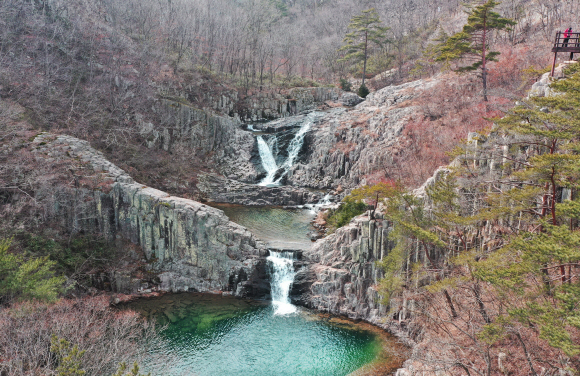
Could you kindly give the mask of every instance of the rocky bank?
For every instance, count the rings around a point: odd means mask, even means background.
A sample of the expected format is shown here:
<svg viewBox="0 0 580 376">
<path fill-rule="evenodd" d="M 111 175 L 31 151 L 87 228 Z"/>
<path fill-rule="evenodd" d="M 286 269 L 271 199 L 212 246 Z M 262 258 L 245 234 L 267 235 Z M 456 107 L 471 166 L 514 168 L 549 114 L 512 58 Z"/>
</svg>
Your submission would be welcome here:
<svg viewBox="0 0 580 376">
<path fill-rule="evenodd" d="M 268 253 L 263 243 L 243 227 L 229 221 L 222 211 L 194 201 L 171 196 L 164 192 L 137 183 L 123 171 L 105 159 L 101 153 L 91 148 L 88 142 L 68 136 L 56 136 L 41 133 L 31 144 L 36 157 L 56 161 L 79 161 L 84 167 L 83 175 L 98 179 L 99 184 L 92 189 L 79 187 L 69 190 L 57 188 L 47 196 L 36 199 L 51 203 L 48 214 L 71 232 L 99 233 L 111 240 L 121 237 L 141 246 L 151 270 L 158 275 L 158 289 L 173 292 L 181 291 L 222 292 L 240 296 L 263 297 L 269 293 L 265 264 Z M 117 286 L 130 293 L 142 285 L 142 281 L 130 279 L 126 276 L 115 276 Z M 119 287 L 120 280 L 125 282 Z"/>
<path fill-rule="evenodd" d="M 245 129 L 244 123 L 276 119 L 290 116 L 313 110 L 327 101 L 335 101 L 339 99 L 339 90 L 335 88 L 296 88 L 289 90 L 284 94 L 271 92 L 259 92 L 243 96 L 236 91 L 224 91 L 219 94 L 199 93 L 192 88 L 177 91 L 159 87 L 159 97 L 152 109 L 158 118 L 162 119 L 160 123 L 151 123 L 143 114 L 135 114 L 135 120 L 140 136 L 144 138 L 149 148 L 160 148 L 166 151 L 179 152 L 179 148 L 187 148 L 206 160 L 206 166 L 226 177 L 244 182 L 255 182 L 260 172 L 256 168 L 256 164 L 251 161 L 256 148 L 254 135 Z"/>
</svg>

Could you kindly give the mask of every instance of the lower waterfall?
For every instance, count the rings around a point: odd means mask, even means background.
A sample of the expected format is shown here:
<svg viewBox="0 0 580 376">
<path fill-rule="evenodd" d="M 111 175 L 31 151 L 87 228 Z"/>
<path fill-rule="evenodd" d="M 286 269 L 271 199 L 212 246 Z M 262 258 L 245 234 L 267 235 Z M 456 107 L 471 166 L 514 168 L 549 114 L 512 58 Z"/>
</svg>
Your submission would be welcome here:
<svg viewBox="0 0 580 376">
<path fill-rule="evenodd" d="M 294 253 L 289 251 L 277 252 L 270 251 L 270 254 L 267 258 L 270 268 L 272 302 L 275 310 L 274 315 L 284 315 L 296 312 L 296 308 L 290 301 L 289 295 L 291 286 L 294 280 L 295 272 L 293 263 L 294 259 Z"/>
</svg>

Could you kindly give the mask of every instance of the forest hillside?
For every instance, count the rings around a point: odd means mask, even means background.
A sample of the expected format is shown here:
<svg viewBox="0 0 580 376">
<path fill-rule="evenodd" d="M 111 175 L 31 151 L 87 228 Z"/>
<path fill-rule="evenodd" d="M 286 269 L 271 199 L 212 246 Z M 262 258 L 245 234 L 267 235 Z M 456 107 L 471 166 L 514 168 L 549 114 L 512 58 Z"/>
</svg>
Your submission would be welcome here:
<svg viewBox="0 0 580 376">
<path fill-rule="evenodd" d="M 201 200 L 240 203 L 240 193 L 252 191 L 251 204 L 301 205 L 319 202 L 328 192 L 343 200 L 342 207 L 326 214 L 329 230 L 304 259 L 304 276 L 295 285 L 303 305 L 388 327 L 414 348 L 400 374 L 497 375 L 575 375 L 580 371 L 578 245 L 578 87 L 580 80 L 578 64 L 567 62 L 549 78 L 555 32 L 579 28 L 580 2 L 552 0 L 458 1 L 352 0 L 3 0 L 0 4 L 0 328 L 0 374 L 123 374 L 128 368 L 119 364 L 143 359 L 146 346 L 160 340 L 154 327 L 133 312 L 115 310 L 124 292 L 146 295 L 156 290 L 216 292 L 258 298 L 267 297 L 264 243 Z M 281 117 L 275 128 L 297 128 L 283 119 L 323 110 L 306 137 L 295 166 L 287 167 L 283 188 L 256 187 L 265 174 L 253 129 Z M 356 31 L 365 14 L 373 17 L 375 36 L 362 49 Z M 495 23 L 481 28 L 481 12 L 490 10 Z M 361 282 L 355 292 L 345 280 Z M 321 296 L 335 298 L 332 308 Z M 354 208 L 338 221 L 335 216 Z M 558 65 L 569 58 L 559 54 Z"/>
</svg>

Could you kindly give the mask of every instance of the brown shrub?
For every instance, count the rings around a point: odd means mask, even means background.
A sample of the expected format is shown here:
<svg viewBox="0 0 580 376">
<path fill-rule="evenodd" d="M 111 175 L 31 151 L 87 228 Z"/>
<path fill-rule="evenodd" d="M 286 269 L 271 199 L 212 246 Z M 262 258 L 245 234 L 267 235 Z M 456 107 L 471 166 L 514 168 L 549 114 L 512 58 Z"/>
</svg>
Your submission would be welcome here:
<svg viewBox="0 0 580 376">
<path fill-rule="evenodd" d="M 53 334 L 68 341 L 73 345 L 77 345 L 80 351 L 86 351 L 82 358 L 82 365 L 87 375 L 105 375 L 113 373 L 120 362 L 139 360 L 146 350 L 147 346 L 158 341 L 154 326 L 145 321 L 135 311 L 117 311 L 109 307 L 108 297 L 100 296 L 73 300 L 63 299 L 52 305 L 36 302 L 21 303 L 0 311 L 0 375 L 52 375 L 57 366 L 55 356 L 50 350 L 50 341 Z"/>
</svg>

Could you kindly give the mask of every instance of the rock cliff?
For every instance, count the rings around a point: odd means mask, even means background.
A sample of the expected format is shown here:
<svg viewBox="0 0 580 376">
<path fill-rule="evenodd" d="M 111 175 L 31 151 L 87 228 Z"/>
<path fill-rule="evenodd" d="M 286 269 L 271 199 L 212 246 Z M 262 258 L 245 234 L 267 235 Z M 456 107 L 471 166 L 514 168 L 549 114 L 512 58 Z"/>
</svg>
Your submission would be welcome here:
<svg viewBox="0 0 580 376">
<path fill-rule="evenodd" d="M 268 253 L 263 243 L 243 227 L 229 221 L 222 211 L 194 201 L 171 196 L 164 192 L 137 183 L 123 171 L 105 159 L 101 153 L 91 148 L 88 143 L 69 136 L 56 136 L 41 134 L 32 143 L 37 158 L 50 158 L 56 161 L 79 161 L 83 169 L 81 179 L 91 177 L 99 182 L 93 189 L 80 187 L 78 183 L 74 189 L 67 191 L 56 188 L 51 197 L 37 198 L 52 203 L 48 214 L 72 232 L 100 233 L 112 240 L 121 237 L 141 246 L 153 272 L 158 273 L 161 290 L 172 291 L 226 292 L 239 296 L 262 297 L 269 293 L 269 285 L 266 280 L 265 257 Z"/>
<path fill-rule="evenodd" d="M 157 147 L 172 152 L 182 146 L 194 151 L 196 155 L 206 158 L 206 167 L 211 168 L 216 172 L 227 177 L 245 182 L 254 182 L 259 174 L 251 160 L 256 147 L 255 136 L 243 129 L 244 122 L 281 118 L 312 110 L 326 101 L 338 99 L 339 90 L 335 88 L 296 88 L 288 91 L 285 95 L 267 92 L 259 92 L 241 99 L 237 91 L 225 92 L 219 95 L 205 93 L 200 100 L 189 90 L 174 93 L 161 90 L 161 98 L 155 102 L 153 110 L 162 121 L 159 125 L 148 122 L 142 114 L 136 114 L 135 118 L 139 133 L 145 140 L 149 148 Z M 197 107 L 193 104 L 200 102 L 208 106 Z"/>
<path fill-rule="evenodd" d="M 352 188 L 364 182 L 366 176 L 385 169 L 392 164 L 392 147 L 397 145 L 398 139 L 410 116 L 419 111 L 411 100 L 434 84 L 436 80 L 419 80 L 397 86 L 390 86 L 370 94 L 365 101 L 351 109 L 332 112 L 315 125 L 305 141 L 309 147 L 304 163 L 296 165 L 288 176 L 288 184 L 319 189 L 336 187 L 341 184 L 344 188 Z"/>
<path fill-rule="evenodd" d="M 199 176 L 198 189 L 202 192 L 204 200 L 211 202 L 216 202 L 255 206 L 271 205 L 278 206 L 293 206 L 317 203 L 321 201 L 324 195 L 319 192 L 313 192 L 306 189 L 283 186 L 275 187 L 267 187 L 244 183 L 234 180 L 229 179 L 213 174 L 204 174 Z"/>
<path fill-rule="evenodd" d="M 409 302 L 405 302 L 403 307 L 383 306 L 377 287 L 380 279 L 384 277 L 383 270 L 376 262 L 387 256 L 394 247 L 394 243 L 387 237 L 392 230 L 391 224 L 379 214 L 375 214 L 375 219 L 369 219 L 368 213 L 352 220 L 350 224 L 339 229 L 334 233 L 316 242 L 311 250 L 303 252 L 303 263 L 298 271 L 293 287 L 292 294 L 294 302 L 310 308 L 337 315 L 341 315 L 357 320 L 361 319 L 391 331 L 411 343 L 411 341 L 397 324 L 408 315 Z M 397 320 L 389 320 L 392 312 Z"/>
</svg>

